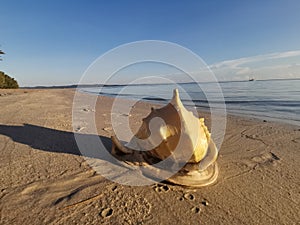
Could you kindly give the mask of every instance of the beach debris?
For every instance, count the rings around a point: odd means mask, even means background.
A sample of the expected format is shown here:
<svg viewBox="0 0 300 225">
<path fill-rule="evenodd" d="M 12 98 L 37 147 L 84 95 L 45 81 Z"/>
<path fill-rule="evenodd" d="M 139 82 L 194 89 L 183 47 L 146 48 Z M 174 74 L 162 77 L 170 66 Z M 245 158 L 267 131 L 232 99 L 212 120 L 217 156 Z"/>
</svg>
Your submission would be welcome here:
<svg viewBox="0 0 300 225">
<path fill-rule="evenodd" d="M 103 130 L 108 132 L 112 131 L 112 127 L 104 127 Z"/>
<path fill-rule="evenodd" d="M 79 132 L 85 129 L 87 127 L 78 127 L 74 130 L 77 132 Z"/>
<path fill-rule="evenodd" d="M 175 165 L 182 165 L 181 169 L 172 176 L 166 179 L 169 182 L 185 186 L 198 187 L 209 185 L 216 181 L 218 174 L 218 169 L 216 161 L 218 155 L 218 151 L 204 122 L 204 118 L 198 118 L 190 111 L 185 108 L 180 100 L 178 90 L 175 89 L 171 100 L 167 105 L 157 109 L 151 108 L 151 113 L 144 119 L 140 128 L 132 139 L 128 143 L 124 144 L 115 136 L 111 136 L 113 144 L 112 149 L 112 154 L 125 161 L 135 162 L 139 165 L 153 165 L 164 160 L 168 160 Z M 159 170 L 152 174 L 159 176 Z M 164 168 L 172 170 L 172 163 L 170 168 Z M 141 164 L 141 157 L 143 162 Z"/>
<path fill-rule="evenodd" d="M 131 114 L 129 113 L 122 113 L 119 115 L 127 117 L 131 117 Z"/>
<path fill-rule="evenodd" d="M 93 109 L 85 108 L 81 109 L 86 112 L 95 112 L 95 110 Z"/>
<path fill-rule="evenodd" d="M 104 218 L 110 217 L 113 213 L 113 209 L 109 208 L 107 208 L 103 209 L 100 213 L 100 215 Z"/>
</svg>

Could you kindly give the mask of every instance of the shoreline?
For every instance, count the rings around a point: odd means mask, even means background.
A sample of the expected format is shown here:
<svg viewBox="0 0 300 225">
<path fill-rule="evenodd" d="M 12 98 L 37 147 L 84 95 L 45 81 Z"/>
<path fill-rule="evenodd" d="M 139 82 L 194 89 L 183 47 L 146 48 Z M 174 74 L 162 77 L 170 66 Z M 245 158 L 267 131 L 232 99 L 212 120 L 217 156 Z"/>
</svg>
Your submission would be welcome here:
<svg viewBox="0 0 300 225">
<path fill-rule="evenodd" d="M 257 120 L 257 122 L 266 122 L 278 124 L 283 126 L 287 126 L 300 127 L 300 125 L 294 124 L 292 124 L 299 121 L 291 120 L 287 120 L 291 122 L 284 122 L 284 118 L 272 117 L 260 116 L 252 115 L 248 115 L 241 113 L 228 112 L 226 109 L 226 112 L 229 117 L 230 116 L 247 119 L 252 120 Z M 71 87 L 69 88 L 50 88 L 44 87 L 46 88 L 30 88 L 8 89 L 0 89 L 0 98 L 2 94 L 2 96 L 9 95 L 14 92 L 29 92 L 33 91 L 54 90 L 63 90 L 76 91 L 76 88 Z M 143 102 L 148 104 L 157 105 L 157 106 L 166 104 L 169 101 L 161 102 L 149 100 L 143 100 Z M 198 106 L 196 107 L 197 111 L 202 113 L 208 113 L 210 112 L 209 108 Z M 121 99 L 132 101 L 136 100 L 134 98 L 118 97 Z M 118 98 L 113 96 L 103 95 L 98 95 L 99 97 L 102 96 L 113 99 Z M 90 93 L 83 92 L 81 93 L 88 94 L 92 94 Z"/>
<path fill-rule="evenodd" d="M 282 125 L 300 127 L 300 121 L 298 121 L 290 119 L 287 120 L 283 118 L 275 117 L 262 116 L 245 114 L 246 113 L 232 112 L 228 112 L 228 110 L 226 110 L 226 115 L 230 116 L 247 119 L 252 120 L 257 120 L 257 122 L 267 122 L 274 123 Z M 159 101 L 146 99 L 140 100 L 145 103 L 159 106 L 163 106 L 163 105 L 168 103 L 170 101 L 168 100 L 163 101 L 165 102 Z M 130 101 L 135 101 L 136 99 L 128 97 L 123 97 L 111 96 L 103 94 L 100 94 L 99 97 L 102 96 L 113 99 L 118 98 L 118 99 L 122 99 Z M 201 113 L 206 113 L 204 114 L 210 113 L 210 109 L 206 107 L 200 106 L 196 106 L 196 110 Z M 94 94 L 87 92 L 82 92 L 82 93 L 90 95 L 94 95 Z M 192 106 L 188 105 L 185 107 L 189 108 L 193 108 Z M 293 124 L 295 123 L 299 123 L 299 125 L 297 124 Z"/>
<path fill-rule="evenodd" d="M 240 110 L 226 106 L 226 100 L 225 103 L 224 101 L 226 113 L 229 115 L 247 118 L 251 119 L 252 118 L 258 119 L 262 121 L 266 120 L 266 121 L 278 123 L 283 124 L 287 124 L 291 125 L 300 126 L 300 120 L 295 118 L 290 117 L 288 118 L 282 114 L 282 115 L 274 113 L 266 113 L 266 111 L 263 112 L 259 111 L 247 111 Z M 116 94 L 105 93 L 97 94 L 99 93 L 90 92 L 86 90 L 78 90 L 82 93 L 93 95 L 111 97 L 109 98 L 114 98 L 125 99 L 133 101 L 139 99 L 137 96 L 133 95 L 126 95 L 124 96 Z M 187 102 L 183 100 L 183 104 L 187 107 L 192 107 L 190 108 L 196 107 L 197 111 L 204 112 L 210 112 L 210 110 L 209 106 L 199 105 L 199 103 L 193 103 Z M 144 98 L 146 99 L 142 99 L 142 101 L 147 102 L 154 104 L 162 105 L 168 103 L 170 99 L 169 100 L 165 99 L 164 100 L 160 100 L 156 98 Z M 247 104 L 247 101 L 243 102 Z M 204 102 L 205 105 L 208 102 Z M 217 108 L 216 108 L 216 110 L 221 110 Z M 193 104 L 195 105 L 190 105 Z"/>
<path fill-rule="evenodd" d="M 149 85 L 149 83 L 134 84 L 130 84 L 124 83 L 126 84 L 75 84 L 63 85 L 43 86 L 44 85 L 36 86 L 30 86 L 18 87 L 21 89 L 37 89 L 35 90 L 42 89 L 71 89 L 76 88 L 81 85 L 83 87 L 97 87 L 110 86 L 114 87 L 119 86 L 125 86 L 132 85 L 130 86 L 141 85 Z M 221 83 L 240 82 L 249 82 L 249 80 L 229 80 L 227 81 L 220 81 L 214 82 L 216 81 L 208 82 L 180 82 L 177 84 L 186 84 L 197 83 L 201 84 L 208 83 Z M 287 80 L 286 81 L 300 80 L 300 78 L 291 78 L 287 79 L 274 79 L 256 80 L 253 81 L 283 81 Z M 151 83 L 151 85 L 164 85 L 169 84 L 171 83 Z"/>
<path fill-rule="evenodd" d="M 163 183 L 139 187 L 132 187 L 118 184 L 108 180 L 96 173 L 82 156 L 74 139 L 72 124 L 72 106 L 74 89 L 51 89 L 35 90 L 21 89 L 17 90 L 0 90 L 0 101 L 1 116 L 0 121 L 0 145 L 1 185 L 0 190 L 1 224 L 39 224 L 43 223 L 62 224 L 73 223 L 110 224 L 123 223 L 134 224 L 138 223 L 153 224 L 174 224 L 179 222 L 183 224 L 296 224 L 299 218 L 300 202 L 298 187 L 300 181 L 298 163 L 300 159 L 300 130 L 298 125 L 282 124 L 250 118 L 228 115 L 225 137 L 221 147 L 217 161 L 220 168 L 220 174 L 216 183 L 211 186 L 195 189 Z M 98 101 L 95 112 L 98 133 L 109 148 L 111 135 L 110 110 L 113 98 L 101 96 L 101 105 Z M 140 101 L 133 110 L 129 118 L 133 130 L 138 129 L 142 118 L 149 113 L 152 104 Z M 94 113 L 85 105 L 82 109 L 85 113 Z M 202 113 L 209 123 L 209 114 Z"/>
</svg>

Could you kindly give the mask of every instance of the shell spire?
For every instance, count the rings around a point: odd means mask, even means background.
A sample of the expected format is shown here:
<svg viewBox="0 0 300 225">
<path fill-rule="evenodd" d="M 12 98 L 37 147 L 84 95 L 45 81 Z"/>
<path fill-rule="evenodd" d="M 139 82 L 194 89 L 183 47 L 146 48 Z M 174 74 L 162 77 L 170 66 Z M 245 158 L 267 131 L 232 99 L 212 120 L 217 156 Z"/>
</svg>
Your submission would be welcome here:
<svg viewBox="0 0 300 225">
<path fill-rule="evenodd" d="M 174 89 L 173 92 L 173 96 L 170 102 L 172 105 L 176 106 L 181 108 L 184 107 L 181 101 L 179 94 L 178 89 Z"/>
</svg>

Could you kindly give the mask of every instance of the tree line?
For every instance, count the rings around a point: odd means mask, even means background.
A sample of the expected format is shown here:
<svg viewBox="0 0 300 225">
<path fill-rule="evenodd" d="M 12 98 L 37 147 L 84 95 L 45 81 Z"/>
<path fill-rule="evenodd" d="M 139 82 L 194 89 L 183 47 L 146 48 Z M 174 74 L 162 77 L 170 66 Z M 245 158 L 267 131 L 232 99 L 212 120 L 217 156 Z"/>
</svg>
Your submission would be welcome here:
<svg viewBox="0 0 300 225">
<path fill-rule="evenodd" d="M 19 88 L 19 86 L 17 82 L 14 78 L 12 78 L 6 74 L 4 72 L 0 71 L 0 88 Z M 0 56 L 4 54 L 5 54 L 1 49 L 0 52 Z M 1 57 L 0 60 L 2 60 Z"/>
<path fill-rule="evenodd" d="M 0 71 L 0 88 L 9 88 L 13 89 L 14 88 L 19 88 L 19 86 L 17 82 L 14 78 L 12 78 L 4 73 L 5 72 Z"/>
</svg>

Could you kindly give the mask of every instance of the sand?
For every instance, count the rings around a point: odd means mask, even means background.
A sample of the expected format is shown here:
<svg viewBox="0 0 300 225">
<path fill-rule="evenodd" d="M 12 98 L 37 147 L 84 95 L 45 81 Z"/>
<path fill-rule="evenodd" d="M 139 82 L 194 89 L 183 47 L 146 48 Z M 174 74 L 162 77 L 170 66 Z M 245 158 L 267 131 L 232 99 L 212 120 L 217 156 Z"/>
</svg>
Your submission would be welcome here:
<svg viewBox="0 0 300 225">
<path fill-rule="evenodd" d="M 300 181 L 299 172 L 300 127 L 233 116 L 228 116 L 225 138 L 217 161 L 220 168 L 219 178 L 214 185 L 197 189 L 187 188 L 166 183 L 160 183 L 142 187 L 132 187 L 114 183 L 97 174 L 82 157 L 76 145 L 72 131 L 72 105 L 74 89 L 29 90 L 0 90 L 0 180 L 0 224 L 248 224 L 300 224 L 300 193 L 299 189 Z M 112 133 L 110 122 L 110 108 L 113 98 L 102 97 L 96 111 L 99 134 L 108 147 L 111 143 L 109 138 Z M 150 111 L 150 103 L 141 103 L 136 106 L 130 120 L 134 122 L 133 129 L 137 129 L 141 118 Z M 88 114 L 90 109 L 83 108 Z M 84 128 L 78 126 L 78 132 Z"/>
</svg>

